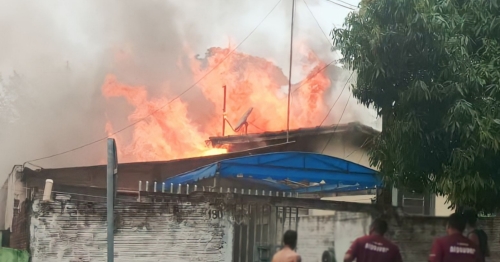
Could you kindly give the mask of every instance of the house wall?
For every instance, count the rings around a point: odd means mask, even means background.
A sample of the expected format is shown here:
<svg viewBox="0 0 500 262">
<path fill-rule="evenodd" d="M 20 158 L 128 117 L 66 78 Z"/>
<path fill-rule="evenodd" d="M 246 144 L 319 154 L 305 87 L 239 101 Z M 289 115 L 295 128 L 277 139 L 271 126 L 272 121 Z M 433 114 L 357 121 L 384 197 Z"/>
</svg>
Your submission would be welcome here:
<svg viewBox="0 0 500 262">
<path fill-rule="evenodd" d="M 2 190 L 0 200 L 2 203 L 0 206 L 4 208 L 0 210 L 0 215 L 3 216 L 3 222 L 2 226 L 4 230 L 11 229 L 15 211 L 16 212 L 19 212 L 19 208 L 26 199 L 28 197 L 29 191 L 22 180 L 23 173 L 22 172 L 21 167 L 15 165 L 13 169 L 2 187 Z"/>
<path fill-rule="evenodd" d="M 8 184 L 6 180 L 5 182 L 0 189 L 0 230 L 6 230 L 5 225 L 5 221 L 6 216 L 5 214 L 7 202 L 8 190 Z"/>
<path fill-rule="evenodd" d="M 332 136 L 320 136 L 310 142 L 316 152 L 321 152 L 324 154 L 336 157 L 362 165 L 371 168 L 375 168 L 370 165 L 368 156 L 367 155 L 367 151 L 368 147 L 361 148 L 368 137 L 362 136 L 351 136 L 348 134 L 339 134 Z"/>
<path fill-rule="evenodd" d="M 208 218 L 208 211 L 217 208 L 204 201 L 197 203 L 171 201 L 160 203 L 147 203 L 127 202 L 118 204 L 117 209 L 115 243 L 115 261 L 198 261 L 232 261 L 232 248 L 233 226 L 229 219 L 214 219 Z M 51 203 L 34 202 L 30 225 L 32 262 L 106 261 L 107 251 L 106 230 L 106 202 L 88 202 L 72 200 L 70 196 L 64 197 Z"/>
<path fill-rule="evenodd" d="M 446 197 L 442 196 L 436 196 L 435 201 L 435 216 L 440 217 L 445 217 L 450 215 L 455 212 L 455 210 L 449 208 L 450 203 L 446 203 Z"/>
<path fill-rule="evenodd" d="M 371 199 L 375 197 L 375 195 L 347 195 L 347 196 L 325 197 L 321 198 L 321 200 L 340 201 L 349 202 L 360 203 L 371 204 Z M 327 210 L 311 209 L 309 213 L 310 215 L 315 216 L 335 215 L 336 211 L 331 210 Z"/>
</svg>

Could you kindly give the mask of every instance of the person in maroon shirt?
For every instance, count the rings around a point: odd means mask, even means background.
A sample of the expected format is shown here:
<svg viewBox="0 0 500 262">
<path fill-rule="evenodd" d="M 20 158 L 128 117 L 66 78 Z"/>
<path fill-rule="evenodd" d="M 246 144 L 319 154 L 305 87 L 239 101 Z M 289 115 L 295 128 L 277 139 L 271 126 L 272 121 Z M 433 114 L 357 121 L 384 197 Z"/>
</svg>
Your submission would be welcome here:
<svg viewBox="0 0 500 262">
<path fill-rule="evenodd" d="M 436 239 L 433 244 L 429 258 L 429 262 L 481 262 L 482 260 L 478 246 L 462 234 L 465 229 L 466 225 L 465 218 L 459 214 L 455 213 L 449 216 L 447 227 L 447 236 Z"/>
<path fill-rule="evenodd" d="M 388 225 L 387 222 L 381 219 L 375 219 L 370 227 L 370 235 L 356 239 L 346 253 L 344 258 L 344 262 L 351 262 L 355 260 L 358 262 L 402 262 L 402 258 L 398 247 L 385 238 L 384 236 L 388 229 Z"/>
</svg>

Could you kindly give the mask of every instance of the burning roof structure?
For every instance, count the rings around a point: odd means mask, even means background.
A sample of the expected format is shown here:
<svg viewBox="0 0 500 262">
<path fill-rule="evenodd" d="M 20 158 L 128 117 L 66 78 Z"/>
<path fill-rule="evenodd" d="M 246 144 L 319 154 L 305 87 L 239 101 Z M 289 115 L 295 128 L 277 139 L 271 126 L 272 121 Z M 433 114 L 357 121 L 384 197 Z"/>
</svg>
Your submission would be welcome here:
<svg viewBox="0 0 500 262">
<path fill-rule="evenodd" d="M 116 132 L 114 126 L 118 125 L 115 119 L 110 119 L 106 126 L 107 133 L 117 140 L 119 158 L 127 162 L 155 161 L 221 154 L 226 153 L 228 148 L 220 146 L 213 148 L 207 147 L 205 141 L 207 137 L 221 135 L 220 121 L 222 116 L 223 106 L 226 106 L 228 123 L 236 123 L 250 108 L 254 108 L 247 118 L 249 133 L 271 132 L 283 130 L 287 121 L 287 93 L 281 88 L 289 83 L 281 68 L 277 67 L 271 60 L 234 51 L 229 57 L 230 48 L 210 48 L 203 59 L 193 54 L 182 67 L 190 69 L 198 96 L 190 102 L 176 93 L 170 93 L 171 87 L 166 82 L 163 94 L 153 96 L 147 86 L 131 85 L 111 74 L 107 76 L 102 87 L 102 94 L 112 103 L 117 103 L 114 98 L 123 97 L 132 109 L 127 120 L 132 127 L 130 132 Z M 302 71 L 303 79 L 292 86 L 292 97 L 293 101 L 290 111 L 291 124 L 290 129 L 308 128 L 319 125 L 327 112 L 328 91 L 332 88 L 332 80 L 343 70 L 331 65 L 336 70 L 334 76 L 330 77 L 328 70 L 324 70 L 326 63 L 304 46 L 297 61 Z M 223 103 L 223 86 L 227 86 L 227 103 Z M 225 135 L 234 135 L 238 132 L 228 129 Z"/>
</svg>

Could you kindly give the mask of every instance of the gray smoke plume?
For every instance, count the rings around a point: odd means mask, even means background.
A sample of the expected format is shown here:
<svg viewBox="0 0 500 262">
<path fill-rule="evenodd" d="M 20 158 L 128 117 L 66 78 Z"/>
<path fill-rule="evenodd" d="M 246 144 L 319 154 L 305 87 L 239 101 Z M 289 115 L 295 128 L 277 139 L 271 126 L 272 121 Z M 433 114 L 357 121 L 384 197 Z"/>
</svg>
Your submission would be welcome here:
<svg viewBox="0 0 500 262">
<path fill-rule="evenodd" d="M 146 86 L 151 96 L 178 94 L 194 82 L 189 68 L 182 67 L 182 59 L 186 58 L 186 47 L 201 55 L 209 48 L 215 46 L 228 47 L 231 36 L 234 45 L 244 39 L 277 2 L 266 0 L 158 1 L 116 0 L 96 1 L 50 1 L 0 0 L 0 71 L 1 75 L 0 90 L 0 182 L 14 166 L 28 160 L 55 154 L 107 136 L 104 127 L 108 118 L 119 128 L 128 124 L 127 116 L 133 109 L 124 100 L 116 99 L 109 103 L 101 94 L 101 86 L 107 74 L 115 74 L 120 81 L 128 84 Z M 283 0 L 274 12 L 269 17 L 241 47 L 239 51 L 271 59 L 287 73 L 288 61 L 290 18 L 290 0 Z M 306 40 L 321 57 L 333 57 L 324 34 L 303 4 L 297 4 L 296 36 Z M 76 151 L 34 163 L 46 167 L 76 166 L 101 164 L 105 159 L 105 143 L 101 142 Z M 331 14 L 322 14 L 323 31 L 327 33 L 335 23 L 341 23 L 347 11 L 340 8 L 317 1 L 307 1 L 317 12 L 322 10 Z M 191 103 L 200 98 L 201 92 L 195 88 L 182 97 L 193 111 L 205 111 L 199 103 Z M 325 17 L 334 17 L 332 22 L 325 23 Z M 125 130 L 125 136 L 130 135 L 132 130 Z"/>
</svg>

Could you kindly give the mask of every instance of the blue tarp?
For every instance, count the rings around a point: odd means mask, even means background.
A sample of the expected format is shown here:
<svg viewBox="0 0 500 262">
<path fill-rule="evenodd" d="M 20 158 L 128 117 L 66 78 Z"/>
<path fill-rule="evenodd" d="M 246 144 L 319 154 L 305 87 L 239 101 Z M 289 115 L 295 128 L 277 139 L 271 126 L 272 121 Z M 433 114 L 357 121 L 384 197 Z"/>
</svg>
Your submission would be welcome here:
<svg viewBox="0 0 500 262">
<path fill-rule="evenodd" d="M 290 180 L 296 182 L 301 182 L 306 181 L 310 183 L 320 183 L 323 179 L 326 184 L 319 186 L 315 186 L 298 189 L 293 190 L 299 192 L 336 191 L 349 191 L 361 189 L 369 189 L 380 187 L 382 183 L 375 170 L 363 166 L 346 160 L 321 154 L 300 152 L 279 152 L 242 157 L 224 160 L 175 176 L 164 181 L 167 185 L 171 183 L 175 185 L 180 184 L 193 184 L 200 180 L 210 178 L 216 175 L 223 178 L 228 177 L 247 179 L 251 179 L 256 182 L 271 185 L 280 190 L 292 190 L 292 188 L 279 182 L 285 180 Z"/>
</svg>

